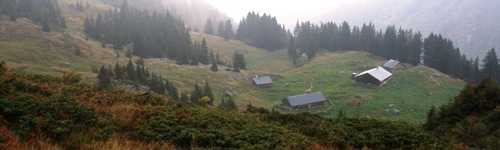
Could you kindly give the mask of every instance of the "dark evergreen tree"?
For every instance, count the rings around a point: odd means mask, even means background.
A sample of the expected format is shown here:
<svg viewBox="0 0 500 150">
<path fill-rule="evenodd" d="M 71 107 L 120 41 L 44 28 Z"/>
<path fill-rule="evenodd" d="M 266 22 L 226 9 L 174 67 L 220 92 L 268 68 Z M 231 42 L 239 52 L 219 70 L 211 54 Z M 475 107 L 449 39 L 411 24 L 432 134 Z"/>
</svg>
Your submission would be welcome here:
<svg viewBox="0 0 500 150">
<path fill-rule="evenodd" d="M 218 58 L 212 54 L 211 68 L 210 66 L 211 71 L 216 72 L 219 70 L 218 67 Z"/>
<path fill-rule="evenodd" d="M 98 87 L 101 88 L 107 88 L 111 87 L 112 81 L 108 70 L 103 66 L 100 69 L 97 77 L 98 81 Z"/>
<path fill-rule="evenodd" d="M 246 68 L 247 70 L 246 63 L 244 55 L 238 52 L 235 52 L 233 55 L 233 71 L 238 72 L 240 72 L 240 70 L 245 70 Z"/>
<path fill-rule="evenodd" d="M 206 24 L 205 22 L 205 27 L 204 31 L 206 34 L 213 35 L 215 34 L 214 29 L 215 29 L 213 23 L 211 19 L 207 19 Z"/>
<path fill-rule="evenodd" d="M 237 39 L 241 40 L 253 46 L 270 50 L 276 50 L 286 48 L 289 39 L 287 38 L 291 35 L 285 30 L 284 26 L 279 24 L 276 18 L 266 14 L 261 15 L 257 13 L 251 12 L 244 18 L 243 18 L 239 25 L 236 35 Z"/>
<path fill-rule="evenodd" d="M 194 89 L 191 93 L 190 97 L 190 101 L 195 104 L 199 104 L 197 105 L 201 104 L 200 100 L 203 96 L 203 91 L 198 84 L 196 84 L 194 85 Z"/>
<path fill-rule="evenodd" d="M 297 67 L 297 60 L 299 56 L 298 56 L 296 47 L 295 42 L 295 38 L 292 36 L 290 39 L 289 45 L 288 48 L 288 53 L 289 59 L 295 67 L 296 65 Z"/>
<path fill-rule="evenodd" d="M 500 79 L 499 77 L 500 73 L 500 67 L 497 54 L 496 53 L 495 49 L 491 49 L 487 54 L 483 61 L 483 68 L 481 72 L 482 72 L 482 78 L 489 78 L 497 80 Z"/>
<path fill-rule="evenodd" d="M 205 82 L 205 85 L 203 91 L 203 95 L 208 97 L 210 99 L 209 104 L 209 105 L 213 105 L 215 100 L 215 97 L 211 88 L 208 82 Z"/>
<path fill-rule="evenodd" d="M 200 63 L 205 64 L 203 65 L 208 65 L 209 63 L 210 56 L 209 55 L 209 49 L 207 43 L 205 39 L 203 39 L 201 44 L 200 47 L 200 52 L 199 57 L 200 55 L 199 59 Z"/>
<path fill-rule="evenodd" d="M 224 37 L 226 34 L 225 22 L 221 21 L 222 22 L 219 22 L 217 30 L 217 35 L 221 37 Z"/>
<path fill-rule="evenodd" d="M 224 36 L 223 36 L 226 40 L 230 39 L 234 37 L 234 31 L 233 29 L 231 20 L 227 20 L 225 23 L 224 28 Z"/>
</svg>

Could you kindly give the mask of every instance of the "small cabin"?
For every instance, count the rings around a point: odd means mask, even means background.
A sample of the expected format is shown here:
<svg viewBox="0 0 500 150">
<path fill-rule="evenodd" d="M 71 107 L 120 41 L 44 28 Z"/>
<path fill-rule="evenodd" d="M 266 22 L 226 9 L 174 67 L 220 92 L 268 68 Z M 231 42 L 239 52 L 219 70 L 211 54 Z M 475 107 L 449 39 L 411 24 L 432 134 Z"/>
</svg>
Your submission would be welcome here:
<svg viewBox="0 0 500 150">
<path fill-rule="evenodd" d="M 269 76 L 256 76 L 252 78 L 252 81 L 255 86 L 263 88 L 266 87 L 272 87 L 273 81 L 271 77 Z"/>
<path fill-rule="evenodd" d="M 392 59 L 388 61 L 383 64 L 382 67 L 389 71 L 392 71 L 397 68 L 397 67 L 400 63 L 399 61 Z"/>
<path fill-rule="evenodd" d="M 308 109 L 322 106 L 326 104 L 327 102 L 327 100 L 325 96 L 320 92 L 315 92 L 317 93 L 307 93 L 302 95 L 290 96 L 284 99 L 283 100 L 283 105 L 293 109 Z"/>
<path fill-rule="evenodd" d="M 379 67 L 368 70 L 358 74 L 359 73 L 354 73 L 353 75 L 353 79 L 359 82 L 367 83 L 381 86 L 388 82 L 392 77 L 393 75 L 392 73 L 384 68 L 379 66 Z"/>
</svg>

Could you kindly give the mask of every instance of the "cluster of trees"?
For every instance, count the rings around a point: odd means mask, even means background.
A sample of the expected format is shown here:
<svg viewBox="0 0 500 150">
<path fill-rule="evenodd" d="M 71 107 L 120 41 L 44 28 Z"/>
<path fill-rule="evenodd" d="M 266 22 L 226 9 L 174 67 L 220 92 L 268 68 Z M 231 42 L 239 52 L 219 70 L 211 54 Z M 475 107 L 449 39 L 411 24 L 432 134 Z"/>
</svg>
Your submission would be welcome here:
<svg viewBox="0 0 500 150">
<path fill-rule="evenodd" d="M 500 124 L 500 87 L 491 79 L 487 79 L 476 85 L 468 85 L 455 99 L 453 103 L 439 107 L 439 109 L 433 108 L 429 111 L 427 121 L 424 125 L 424 128 L 429 131 L 434 132 L 442 138 L 459 143 L 464 143 L 469 146 L 480 149 L 497 149 L 500 145 L 500 129 L 498 125 Z"/>
<path fill-rule="evenodd" d="M 205 82 L 205 84 L 203 88 L 198 84 L 195 84 L 194 87 L 193 91 L 188 95 L 185 93 L 181 94 L 181 96 L 179 99 L 179 101 L 185 103 L 189 103 L 201 106 L 205 106 L 214 105 L 215 97 L 211 87 L 208 82 Z"/>
<path fill-rule="evenodd" d="M 207 19 L 207 20 L 205 24 L 204 33 L 218 36 L 223 37 L 227 40 L 234 38 L 235 34 L 234 32 L 233 25 L 232 21 L 228 19 L 229 20 L 219 22 L 216 29 L 215 22 L 212 21 L 212 19 Z"/>
<path fill-rule="evenodd" d="M 243 54 L 239 52 L 235 52 L 233 55 L 233 71 L 238 72 L 240 72 L 240 70 L 246 70 L 247 68 L 245 59 L 244 54 Z"/>
<path fill-rule="evenodd" d="M 116 63 L 114 67 L 107 67 L 103 66 L 99 69 L 97 78 L 98 80 L 98 86 L 101 88 L 111 88 L 114 82 L 120 82 L 136 86 L 147 86 L 150 90 L 160 94 L 165 94 L 169 96 L 173 99 L 179 99 L 179 93 L 177 89 L 174 84 L 163 78 L 161 76 L 150 71 L 145 67 L 143 59 L 140 59 L 134 63 L 131 59 L 127 65 L 123 65 Z"/>
<path fill-rule="evenodd" d="M 72 8 L 81 12 L 82 12 L 90 7 L 90 4 L 88 2 L 84 3 L 81 1 L 77 1 L 76 3 L 71 5 Z"/>
<path fill-rule="evenodd" d="M 479 59 L 472 60 L 468 59 L 465 55 L 461 54 L 460 50 L 454 46 L 453 42 L 445 38 L 440 35 L 430 34 L 424 41 L 424 47 L 423 45 L 424 52 L 424 56 L 423 60 L 425 64 L 430 67 L 434 68 L 444 73 L 470 81 L 476 82 L 481 80 L 479 63 Z"/>
<path fill-rule="evenodd" d="M 32 20 L 37 23 L 41 25 L 43 31 L 48 32 L 55 28 L 65 28 L 65 18 L 61 15 L 61 11 L 57 0 L 0 0 L 0 14 L 3 15 L 9 16 L 12 21 L 14 21 L 18 18 L 24 17 Z"/>
<path fill-rule="evenodd" d="M 294 33 L 293 44 L 289 44 L 289 54 L 292 54 L 291 58 L 297 57 L 301 54 L 307 54 L 308 58 L 313 58 L 319 50 L 325 49 L 330 51 L 347 50 L 360 50 L 372 52 L 374 54 L 388 58 L 397 59 L 403 62 L 413 64 L 417 64 L 420 62 L 420 58 L 422 46 L 422 37 L 420 33 L 416 33 L 410 30 L 401 29 L 397 30 L 395 26 L 390 26 L 385 29 L 385 31 L 377 30 L 373 24 L 364 24 L 360 27 L 356 26 L 352 26 L 346 22 L 339 24 L 332 22 L 323 23 L 319 25 L 314 24 L 310 22 L 304 22 L 302 23 L 297 23 Z"/>
<path fill-rule="evenodd" d="M 139 56 L 149 58 L 169 58 L 178 61 L 179 64 L 198 64 L 199 62 L 206 63 L 205 58 L 199 58 L 206 56 L 206 42 L 201 44 L 193 44 L 188 30 L 182 21 L 172 15 L 168 12 L 162 13 L 143 11 L 129 7 L 126 0 L 119 10 L 113 10 L 98 14 L 96 18 L 91 17 L 87 18 L 84 25 L 85 31 L 89 36 L 98 40 L 104 43 L 111 44 L 116 48 L 120 48 L 133 45 L 133 54 Z"/>
<path fill-rule="evenodd" d="M 423 40 L 422 33 L 408 30 L 402 28 L 398 29 L 394 26 L 389 26 L 384 30 L 377 30 L 373 24 L 364 24 L 360 27 L 352 26 L 345 22 L 338 25 L 332 22 L 324 23 L 317 25 L 309 22 L 298 23 L 294 31 L 294 36 L 290 38 L 288 48 L 288 56 L 295 65 L 299 56 L 306 54 L 310 59 L 314 57 L 318 51 L 325 49 L 329 51 L 348 50 L 355 50 L 366 51 L 376 55 L 384 57 L 388 59 L 395 59 L 407 64 L 417 65 L 423 62 L 428 66 L 436 69 L 444 73 L 472 82 L 477 82 L 485 78 L 491 77 L 500 80 L 500 66 L 495 51 L 491 50 L 483 61 L 484 67 L 480 68 L 479 58 L 473 59 L 469 59 L 456 48 L 452 41 L 437 34 L 431 34 Z"/>
<path fill-rule="evenodd" d="M 236 38 L 245 42 L 253 46 L 270 50 L 276 50 L 285 48 L 287 46 L 288 38 L 290 34 L 283 25 L 279 24 L 276 18 L 272 16 L 266 14 L 262 15 L 254 12 L 250 12 L 246 17 L 241 20 L 239 27 L 236 34 Z"/>
</svg>

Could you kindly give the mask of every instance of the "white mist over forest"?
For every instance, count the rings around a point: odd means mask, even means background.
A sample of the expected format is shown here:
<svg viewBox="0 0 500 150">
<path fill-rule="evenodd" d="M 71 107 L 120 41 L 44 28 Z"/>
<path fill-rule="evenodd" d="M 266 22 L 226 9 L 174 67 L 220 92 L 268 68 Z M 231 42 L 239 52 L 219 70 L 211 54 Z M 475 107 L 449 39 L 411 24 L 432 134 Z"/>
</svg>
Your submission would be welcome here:
<svg viewBox="0 0 500 150">
<path fill-rule="evenodd" d="M 240 19 L 250 11 L 255 11 L 261 13 L 269 13 L 275 16 L 283 23 L 289 27 L 293 27 L 298 20 L 309 20 L 323 15 L 331 11 L 340 7 L 363 6 L 368 5 L 373 2 L 369 0 L 206 0 L 211 4 L 222 12 L 225 13 L 237 21 Z"/>
</svg>

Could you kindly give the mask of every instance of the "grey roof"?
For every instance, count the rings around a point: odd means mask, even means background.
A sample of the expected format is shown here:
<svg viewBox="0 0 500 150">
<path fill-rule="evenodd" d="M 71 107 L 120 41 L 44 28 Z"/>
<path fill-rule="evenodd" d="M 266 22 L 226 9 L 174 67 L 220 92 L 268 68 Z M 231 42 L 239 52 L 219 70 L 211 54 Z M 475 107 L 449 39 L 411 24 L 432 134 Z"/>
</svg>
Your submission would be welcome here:
<svg viewBox="0 0 500 150">
<path fill-rule="evenodd" d="M 392 75 L 393 74 L 382 67 L 379 66 L 379 67 L 368 70 L 358 74 L 354 77 L 358 77 L 362 76 L 366 74 L 368 74 L 372 76 L 376 79 L 382 82 L 391 77 Z"/>
<path fill-rule="evenodd" d="M 289 101 L 290 106 L 299 106 L 309 104 L 326 101 L 327 100 L 321 92 L 317 92 L 315 93 L 311 93 L 300 95 L 295 96 L 291 96 L 287 97 L 288 103 Z"/>
<path fill-rule="evenodd" d="M 392 60 L 390 60 L 383 64 L 383 67 L 391 69 L 397 68 L 395 67 L 400 64 L 400 62 L 396 60 L 390 59 Z"/>
<path fill-rule="evenodd" d="M 273 82 L 271 77 L 269 76 L 257 76 L 252 79 L 255 84 L 258 85 L 272 84 Z"/>
</svg>

